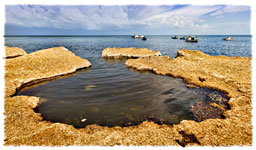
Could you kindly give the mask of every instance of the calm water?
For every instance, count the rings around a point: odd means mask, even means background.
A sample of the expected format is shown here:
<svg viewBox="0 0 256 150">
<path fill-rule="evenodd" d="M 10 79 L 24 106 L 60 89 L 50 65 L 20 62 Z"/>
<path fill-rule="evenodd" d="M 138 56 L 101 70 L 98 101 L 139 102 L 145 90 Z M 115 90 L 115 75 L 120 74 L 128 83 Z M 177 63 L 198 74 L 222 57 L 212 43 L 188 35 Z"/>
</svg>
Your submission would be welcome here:
<svg viewBox="0 0 256 150">
<path fill-rule="evenodd" d="M 93 36 L 91 37 L 5 37 L 5 45 L 21 47 L 28 53 L 38 50 L 58 46 L 64 46 L 77 55 L 90 61 L 93 66 L 89 69 L 81 71 L 72 76 L 43 84 L 36 87 L 30 88 L 19 92 L 18 95 L 32 95 L 41 97 L 39 111 L 45 119 L 55 122 L 62 122 L 72 124 L 77 127 L 83 127 L 89 124 L 97 124 L 107 126 L 124 125 L 128 122 L 138 122 L 142 120 L 143 116 L 148 115 L 164 119 L 169 124 L 177 123 L 185 119 L 193 119 L 192 114 L 188 111 L 190 106 L 198 101 L 205 101 L 209 100 L 207 93 L 221 94 L 213 90 L 197 89 L 189 89 L 185 87 L 183 80 L 165 76 L 158 75 L 148 72 L 143 73 L 127 69 L 124 64 L 125 60 L 101 59 L 102 50 L 107 47 L 135 47 L 139 48 L 144 47 L 155 50 L 159 50 L 163 55 L 167 55 L 171 57 L 175 57 L 178 49 L 198 49 L 210 55 L 245 56 L 251 56 L 251 36 L 232 36 L 235 41 L 222 41 L 223 36 L 199 36 L 199 43 L 187 43 L 182 40 L 171 39 L 171 36 L 148 36 L 148 41 L 143 41 L 139 39 L 133 39 L 128 36 Z M 86 117 L 86 121 L 80 121 Z"/>
</svg>

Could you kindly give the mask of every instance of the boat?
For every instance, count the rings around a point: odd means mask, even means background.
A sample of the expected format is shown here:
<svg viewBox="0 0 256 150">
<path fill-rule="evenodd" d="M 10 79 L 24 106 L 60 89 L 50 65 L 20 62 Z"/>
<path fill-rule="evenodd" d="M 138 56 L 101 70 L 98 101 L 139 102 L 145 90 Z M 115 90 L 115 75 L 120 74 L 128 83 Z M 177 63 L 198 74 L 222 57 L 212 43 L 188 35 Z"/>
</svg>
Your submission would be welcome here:
<svg viewBox="0 0 256 150">
<path fill-rule="evenodd" d="M 234 40 L 230 38 L 232 37 L 228 36 L 225 38 L 223 38 L 223 40 L 228 41 Z"/>
<path fill-rule="evenodd" d="M 185 42 L 198 42 L 198 38 L 197 40 L 194 36 L 190 35 L 190 36 L 185 38 Z"/>
<path fill-rule="evenodd" d="M 185 36 L 183 37 L 178 38 L 181 40 L 185 40 L 186 37 Z"/>
<path fill-rule="evenodd" d="M 178 39 L 178 37 L 177 36 L 173 36 L 172 39 Z"/>
<path fill-rule="evenodd" d="M 142 39 L 143 40 L 147 40 L 147 39 L 144 35 Z"/>
<path fill-rule="evenodd" d="M 144 38 L 144 35 L 139 35 L 139 38 Z"/>
<path fill-rule="evenodd" d="M 138 37 L 139 39 L 139 35 L 134 35 L 130 37 L 137 39 Z"/>
</svg>

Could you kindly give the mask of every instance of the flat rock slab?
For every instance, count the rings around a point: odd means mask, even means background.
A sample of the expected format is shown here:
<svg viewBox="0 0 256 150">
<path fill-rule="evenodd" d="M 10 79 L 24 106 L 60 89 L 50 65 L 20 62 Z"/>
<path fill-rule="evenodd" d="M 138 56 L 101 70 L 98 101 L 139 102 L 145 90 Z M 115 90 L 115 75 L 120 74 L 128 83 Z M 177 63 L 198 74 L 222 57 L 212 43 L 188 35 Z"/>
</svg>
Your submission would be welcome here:
<svg viewBox="0 0 256 150">
<path fill-rule="evenodd" d="M 5 46 L 5 58 L 14 58 L 20 56 L 21 56 L 28 54 L 21 48 L 15 47 L 11 47 Z"/>
<path fill-rule="evenodd" d="M 6 86 L 5 91 L 5 95 L 8 96 L 15 94 L 17 88 L 26 83 L 36 80 L 45 79 L 61 75 L 63 75 L 75 72 L 77 69 L 89 67 L 91 66 L 90 62 L 77 56 L 63 47 L 55 47 L 52 48 L 41 50 L 25 55 L 21 57 L 17 57 L 12 59 L 6 59 L 5 70 L 5 82 Z"/>
<path fill-rule="evenodd" d="M 161 53 L 158 51 L 148 50 L 150 49 L 144 48 L 136 48 L 132 47 L 128 48 L 121 48 L 118 47 L 114 48 L 105 48 L 102 53 L 102 57 L 119 58 L 125 58 L 123 57 L 134 58 L 144 57 L 155 56 L 161 56 Z"/>
</svg>

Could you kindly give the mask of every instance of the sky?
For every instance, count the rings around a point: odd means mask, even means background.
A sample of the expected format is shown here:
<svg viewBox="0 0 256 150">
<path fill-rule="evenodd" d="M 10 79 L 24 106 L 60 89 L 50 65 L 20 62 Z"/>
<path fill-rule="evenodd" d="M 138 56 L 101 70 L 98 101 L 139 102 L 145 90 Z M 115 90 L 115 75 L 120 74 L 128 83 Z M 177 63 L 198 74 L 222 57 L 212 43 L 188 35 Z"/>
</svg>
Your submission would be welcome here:
<svg viewBox="0 0 256 150">
<path fill-rule="evenodd" d="M 156 35 L 185 35 L 189 34 L 202 35 L 214 35 L 223 34 L 227 35 L 250 34 L 250 23 L 251 11 L 249 6 L 227 5 L 145 5 L 6 5 L 5 10 L 5 35 L 131 35 L 135 34 Z"/>
</svg>

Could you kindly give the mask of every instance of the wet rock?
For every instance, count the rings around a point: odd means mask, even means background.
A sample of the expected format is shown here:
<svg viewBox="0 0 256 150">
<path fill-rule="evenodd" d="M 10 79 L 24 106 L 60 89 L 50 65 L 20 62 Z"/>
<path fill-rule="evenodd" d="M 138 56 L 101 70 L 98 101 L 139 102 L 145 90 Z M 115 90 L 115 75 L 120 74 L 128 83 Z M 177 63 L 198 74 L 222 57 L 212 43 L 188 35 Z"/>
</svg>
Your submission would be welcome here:
<svg viewBox="0 0 256 150">
<path fill-rule="evenodd" d="M 135 124 L 130 121 L 129 121 L 125 124 L 124 125 L 124 126 L 128 126 L 137 125 Z"/>
<path fill-rule="evenodd" d="M 159 125 L 168 124 L 169 124 L 167 120 L 166 122 L 163 118 L 152 116 L 154 115 L 145 115 L 139 120 L 141 121 L 129 121 L 122 126 L 126 127 L 129 126 L 133 126 L 141 124 L 146 121 L 147 122 L 153 122 Z M 133 120 L 135 119 L 130 119 Z"/>
<path fill-rule="evenodd" d="M 222 118 L 222 115 L 224 111 L 221 109 L 217 107 L 215 107 L 209 104 L 210 103 L 202 102 L 196 102 L 195 104 L 191 106 L 190 111 L 191 113 L 192 111 L 195 120 L 201 122 L 199 121 L 203 121 L 203 120 L 212 118 L 213 119 L 218 118 Z"/>
<path fill-rule="evenodd" d="M 102 53 L 102 57 L 120 58 L 126 57 L 131 58 L 145 57 L 154 56 L 159 56 L 162 54 L 158 51 L 156 51 L 150 50 L 146 48 L 136 48 L 132 47 L 128 48 L 121 48 L 117 47 L 115 48 L 105 48 Z"/>
<path fill-rule="evenodd" d="M 144 120 L 141 122 L 146 121 L 151 121 L 160 125 L 167 123 L 164 119 L 157 117 L 156 117 L 152 115 L 144 115 L 142 120 Z"/>
<path fill-rule="evenodd" d="M 207 94 L 207 95 L 210 101 L 211 102 L 215 103 L 226 109 L 228 109 L 229 108 L 228 99 L 223 97 L 223 96 L 217 94 L 211 93 Z"/>
</svg>

